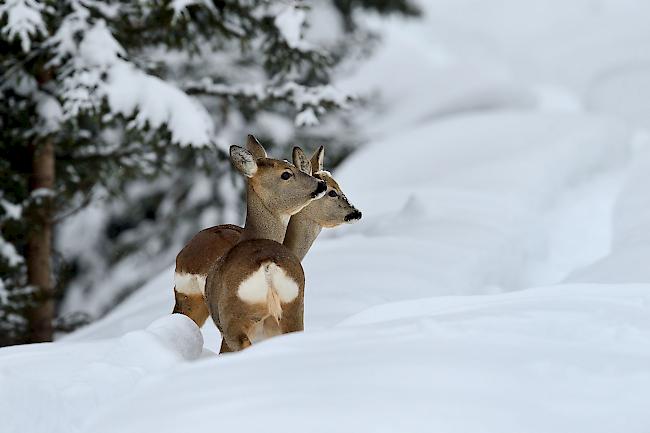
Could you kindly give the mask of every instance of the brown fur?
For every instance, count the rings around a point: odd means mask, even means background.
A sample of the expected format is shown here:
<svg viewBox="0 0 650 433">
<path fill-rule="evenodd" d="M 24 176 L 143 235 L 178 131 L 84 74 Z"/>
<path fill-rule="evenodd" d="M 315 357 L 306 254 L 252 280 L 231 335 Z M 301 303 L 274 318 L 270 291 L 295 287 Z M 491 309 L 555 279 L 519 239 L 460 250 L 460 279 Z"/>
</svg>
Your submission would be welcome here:
<svg viewBox="0 0 650 433">
<path fill-rule="evenodd" d="M 298 258 L 281 244 L 271 240 L 257 239 L 242 242 L 235 246 L 216 263 L 206 282 L 206 296 L 209 310 L 214 322 L 221 332 L 225 344 L 230 351 L 239 351 L 250 345 L 256 326 L 263 326 L 265 335 L 270 336 L 303 330 L 304 290 L 304 273 Z M 278 321 L 272 315 L 266 303 L 250 304 L 241 300 L 237 294 L 240 284 L 267 262 L 272 262 L 284 270 L 288 277 L 295 281 L 299 289 L 298 296 L 290 302 L 281 304 L 281 316 Z"/>
<path fill-rule="evenodd" d="M 220 225 L 202 230 L 195 235 L 178 254 L 176 258 L 176 272 L 202 275 L 206 277 L 212 265 L 226 252 L 238 242 L 242 228 L 234 225 Z M 175 301 L 173 312 L 183 314 L 191 318 L 201 328 L 209 315 L 205 302 L 202 295 L 188 295 L 177 292 L 174 287 Z"/>
<path fill-rule="evenodd" d="M 220 257 L 237 243 L 243 228 L 235 225 L 225 224 L 204 229 L 198 232 L 185 246 L 179 253 L 176 258 L 176 272 L 206 275 L 211 267 Z"/>
<path fill-rule="evenodd" d="M 190 318 L 201 328 L 209 316 L 209 312 L 204 298 L 202 294 L 188 295 L 181 293 L 179 293 L 174 290 L 175 298 L 175 304 L 173 312 L 183 314 Z"/>
</svg>

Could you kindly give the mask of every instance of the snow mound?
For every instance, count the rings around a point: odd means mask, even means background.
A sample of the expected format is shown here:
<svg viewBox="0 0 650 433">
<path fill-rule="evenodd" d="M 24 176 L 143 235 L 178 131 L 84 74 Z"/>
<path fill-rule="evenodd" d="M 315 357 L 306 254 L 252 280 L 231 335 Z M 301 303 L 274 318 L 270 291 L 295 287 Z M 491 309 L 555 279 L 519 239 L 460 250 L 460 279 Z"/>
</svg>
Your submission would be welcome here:
<svg viewBox="0 0 650 433">
<path fill-rule="evenodd" d="M 203 337 L 200 330 L 192 320 L 185 315 L 177 314 L 173 314 L 169 316 L 164 316 L 155 321 L 147 327 L 147 331 L 154 336 L 172 352 L 180 356 L 185 360 L 192 360 L 196 359 L 201 355 L 203 346 Z"/>
<path fill-rule="evenodd" d="M 650 396 L 650 286 L 602 286 L 585 285 L 544 288 L 506 295 L 458 298 L 431 298 L 383 307 L 364 312 L 334 330 L 276 338 L 238 355 L 207 359 L 197 364 L 181 366 L 166 376 L 154 378 L 89 422 L 84 432 L 176 432 L 188 427 L 205 431 L 214 428 L 244 432 L 258 432 L 262 422 L 266 431 L 277 432 L 298 429 L 312 432 L 353 431 L 393 432 L 484 431 L 506 433 L 535 432 L 643 432 L 650 420 L 645 403 Z M 612 405 L 612 392 L 618 397 Z"/>
<path fill-rule="evenodd" d="M 650 256 L 650 196 L 647 189 L 650 184 L 650 147 L 637 155 L 630 168 L 629 173 L 615 204 L 613 218 L 613 236 L 611 250 L 608 255 L 588 266 L 573 272 L 569 278 L 570 281 L 583 282 L 598 282 L 619 283 L 650 282 L 650 268 L 645 264 Z"/>
<path fill-rule="evenodd" d="M 129 332 L 120 337 L 91 343 L 69 343 L 65 342 L 3 348 L 0 357 L 0 416 L 3 420 L 3 431 L 12 432 L 26 431 L 35 432 L 77 432 L 90 415 L 111 402 L 122 398 L 143 380 L 153 374 L 160 374 L 185 362 L 197 359 L 202 353 L 203 339 L 198 327 L 187 317 L 180 315 L 168 315 L 157 320 L 144 330 Z"/>
</svg>

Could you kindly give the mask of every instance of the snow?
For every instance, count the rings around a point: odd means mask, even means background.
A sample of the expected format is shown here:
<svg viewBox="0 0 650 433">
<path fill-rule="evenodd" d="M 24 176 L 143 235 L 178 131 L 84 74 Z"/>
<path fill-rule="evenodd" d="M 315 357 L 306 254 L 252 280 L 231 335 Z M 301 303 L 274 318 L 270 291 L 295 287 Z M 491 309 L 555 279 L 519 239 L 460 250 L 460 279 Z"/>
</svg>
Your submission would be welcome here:
<svg viewBox="0 0 650 433">
<path fill-rule="evenodd" d="M 159 374 L 181 364 L 187 360 L 194 360 L 199 356 L 202 343 L 201 334 L 191 320 L 181 315 L 161 317 L 145 329 L 125 334 L 119 338 L 86 344 L 68 343 L 45 344 L 3 349 L 3 362 L 0 371 L 0 387 L 3 402 L 0 411 L 3 420 L 3 429 L 8 432 L 27 431 L 76 431 L 88 418 L 88 410 L 99 410 L 102 405 L 119 398 L 134 386 L 152 374 Z M 49 386 L 42 400 L 33 402 L 31 408 L 32 414 L 42 414 L 34 417 L 16 417 L 32 399 L 32 392 L 46 381 Z M 42 415 L 48 413 L 58 413 L 56 420 Z M 27 377 L 20 373 L 28 370 L 33 373 Z M 48 363 L 48 368 L 41 368 L 44 360 Z M 12 390 L 10 397 L 6 390 Z"/>
<path fill-rule="evenodd" d="M 213 9 L 213 5 L 209 1 L 201 0 L 173 0 L 170 5 L 170 7 L 174 12 L 174 18 L 177 19 L 188 12 L 185 10 L 190 6 L 200 4 L 208 8 L 209 9 Z"/>
<path fill-rule="evenodd" d="M 612 223 L 613 231 L 611 249 L 608 254 L 599 260 L 573 272 L 570 277 L 570 281 L 583 282 L 614 282 L 618 283 L 641 282 L 650 282 L 650 270 L 644 264 L 650 254 L 650 233 L 648 229 L 650 225 L 650 198 L 647 193 L 647 186 L 650 181 L 650 149 L 644 149 L 635 159 L 631 166 L 626 180 L 615 204 Z"/>
<path fill-rule="evenodd" d="M 19 205 L 10 202 L 0 197 L 0 206 L 2 206 L 6 216 L 3 218 L 19 220 L 21 216 L 22 212 L 22 207 Z"/>
<path fill-rule="evenodd" d="M 0 29 L 0 33 L 8 40 L 12 41 L 17 38 L 20 40 L 22 50 L 26 53 L 29 52 L 32 46 L 32 38 L 40 35 L 47 36 L 47 30 L 43 21 L 42 12 L 46 11 L 46 6 L 39 1 L 31 0 L 6 0 L 3 5 L 0 5 L 0 19 L 6 17 L 6 25 Z"/>
<path fill-rule="evenodd" d="M 317 125 L 319 122 L 317 117 L 312 108 L 308 107 L 296 115 L 295 122 L 295 126 L 310 126 Z"/>
<path fill-rule="evenodd" d="M 24 260 L 22 256 L 20 256 L 13 245 L 5 240 L 1 235 L 0 238 L 0 257 L 7 261 L 8 265 L 13 267 L 19 264 L 23 263 Z"/>
<path fill-rule="evenodd" d="M 37 107 L 37 112 L 41 120 L 41 124 L 38 129 L 42 132 L 53 132 L 58 130 L 63 117 L 63 112 L 60 103 L 54 98 L 52 96 L 41 93 L 36 97 Z"/>
<path fill-rule="evenodd" d="M 508 0 L 486 3 L 476 0 L 428 1 L 423 23 L 372 21 L 386 30 L 384 45 L 362 68 L 346 72 L 341 88 L 361 94 L 376 91 L 381 106 L 360 124 L 369 142 L 333 172 L 348 197 L 365 215 L 359 223 L 323 232 L 304 262 L 306 281 L 305 332 L 271 339 L 235 355 L 215 356 L 221 339 L 211 322 L 201 332 L 186 318 L 172 314 L 173 263 L 104 318 L 54 343 L 0 349 L 0 414 L 8 432 L 173 432 L 190 430 L 372 432 L 646 433 L 650 426 L 650 273 L 646 265 L 650 250 L 650 150 L 643 101 L 650 91 L 641 79 L 633 96 L 625 85 L 606 85 L 606 97 L 593 104 L 594 88 L 583 84 L 621 65 L 646 58 L 637 41 L 650 41 L 649 8 L 639 1 L 550 1 L 531 9 L 531 3 Z M 615 98 L 632 98 L 634 113 L 619 110 Z"/>
<path fill-rule="evenodd" d="M 299 112 L 295 118 L 295 125 L 300 126 L 319 124 L 314 108 L 324 104 L 332 105 L 344 109 L 350 108 L 349 102 L 353 97 L 350 91 L 345 93 L 330 85 L 324 85 L 304 86 L 292 81 L 288 81 L 281 84 L 262 84 L 258 83 L 250 84 L 228 85 L 213 82 L 209 79 L 205 79 L 198 82 L 189 82 L 186 87 L 193 89 L 202 89 L 200 92 L 222 96 L 241 96 L 257 99 L 259 104 L 275 100 L 283 100 L 293 104 Z"/>
<path fill-rule="evenodd" d="M 64 102 L 63 106 L 64 116 L 71 117 L 75 116 L 82 110 L 97 109 L 102 101 L 106 100 L 110 108 L 110 116 L 122 115 L 127 118 L 135 116 L 128 126 L 141 129 L 166 127 L 170 131 L 173 142 L 181 145 L 204 146 L 210 144 L 214 136 L 212 119 L 204 106 L 174 85 L 144 72 L 124 58 L 126 52 L 115 39 L 104 21 L 100 19 L 91 25 L 87 21 L 87 11 L 79 6 L 76 14 L 71 14 L 53 37 L 51 42 L 57 45 L 59 53 L 51 62 L 54 66 L 62 61 L 69 54 L 75 55 L 65 69 L 70 68 L 73 72 L 66 78 L 63 95 Z M 74 36 L 79 29 L 84 30 L 83 37 L 77 46 Z"/>
<path fill-rule="evenodd" d="M 172 141 L 185 145 L 201 146 L 209 144 L 213 133 L 212 121 L 205 107 L 176 87 L 156 77 L 143 73 L 127 62 L 116 62 L 110 70 L 109 78 L 104 90 L 107 96 L 108 101 L 114 112 L 130 117 L 137 110 L 137 114 L 133 122 L 133 126 L 143 128 L 148 125 L 154 128 L 165 126 L 171 131 Z"/>
<path fill-rule="evenodd" d="M 292 48 L 304 51 L 311 49 L 311 45 L 302 38 L 302 30 L 304 26 L 306 15 L 305 10 L 296 4 L 292 4 L 275 16 L 274 23 L 280 32 L 288 46 Z"/>
</svg>

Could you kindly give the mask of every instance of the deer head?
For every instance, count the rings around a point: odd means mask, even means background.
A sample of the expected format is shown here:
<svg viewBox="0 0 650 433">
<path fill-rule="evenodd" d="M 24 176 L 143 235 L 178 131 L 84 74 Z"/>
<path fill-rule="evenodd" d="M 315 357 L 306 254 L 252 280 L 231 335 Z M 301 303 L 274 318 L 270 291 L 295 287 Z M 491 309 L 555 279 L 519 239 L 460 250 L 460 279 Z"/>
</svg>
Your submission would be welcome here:
<svg viewBox="0 0 650 433">
<path fill-rule="evenodd" d="M 250 150 L 234 145 L 230 149 L 230 158 L 233 166 L 248 179 L 249 187 L 267 209 L 277 215 L 293 215 L 301 210 L 312 201 L 323 196 L 327 188 L 325 181 L 314 177 L 300 170 L 290 162 L 268 158 L 263 148 L 254 137 L 250 136 L 247 145 Z M 309 159 L 297 160 L 303 166 L 309 163 Z"/>
<path fill-rule="evenodd" d="M 344 223 L 352 223 L 358 220 L 362 217 L 362 213 L 351 204 L 331 174 L 323 169 L 324 147 L 320 146 L 313 155 L 309 165 L 302 162 L 306 158 L 304 153 L 300 148 L 296 147 L 293 152 L 294 164 L 306 173 L 309 171 L 315 178 L 325 181 L 327 188 L 325 195 L 320 199 L 313 201 L 301 211 L 301 216 L 304 216 L 312 220 L 322 227 L 330 228 L 335 227 Z"/>
</svg>

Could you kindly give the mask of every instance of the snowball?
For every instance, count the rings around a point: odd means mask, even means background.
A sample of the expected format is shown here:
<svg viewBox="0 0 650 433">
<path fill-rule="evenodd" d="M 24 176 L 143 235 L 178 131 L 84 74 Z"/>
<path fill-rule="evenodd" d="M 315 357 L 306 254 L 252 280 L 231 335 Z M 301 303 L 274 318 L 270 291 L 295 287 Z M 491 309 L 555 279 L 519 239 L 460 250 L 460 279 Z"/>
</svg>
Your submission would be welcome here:
<svg viewBox="0 0 650 433">
<path fill-rule="evenodd" d="M 182 356 L 186 360 L 193 360 L 198 358 L 201 354 L 203 346 L 203 337 L 200 330 L 193 320 L 182 314 L 174 314 L 155 320 L 146 330 L 156 336 L 167 345 Z"/>
</svg>

